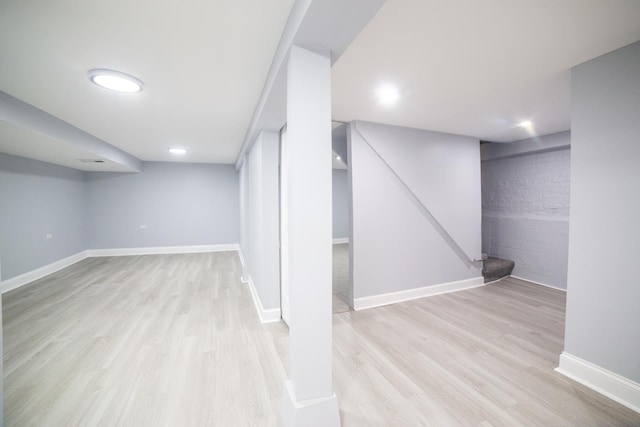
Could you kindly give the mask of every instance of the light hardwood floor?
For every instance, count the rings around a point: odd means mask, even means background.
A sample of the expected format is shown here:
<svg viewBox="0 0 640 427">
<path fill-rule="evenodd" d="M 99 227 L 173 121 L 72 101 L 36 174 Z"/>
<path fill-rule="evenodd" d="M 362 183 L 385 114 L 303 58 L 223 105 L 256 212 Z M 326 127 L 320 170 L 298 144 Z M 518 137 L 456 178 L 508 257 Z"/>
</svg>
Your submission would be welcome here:
<svg viewBox="0 0 640 427">
<path fill-rule="evenodd" d="M 236 252 L 205 254 L 145 256 L 88 259 L 49 277 L 4 295 L 5 426 L 84 426 L 97 425 L 158 426 L 279 425 L 279 401 L 286 372 L 279 353 L 286 353 L 287 329 L 282 325 L 261 325 L 257 319 L 248 289 L 239 279 L 240 266 Z"/>
<path fill-rule="evenodd" d="M 282 323 L 260 325 L 247 287 L 239 281 L 240 264 L 236 253 L 221 253 L 100 258 L 88 259 L 48 277 L 4 295 L 5 426 L 81 426 L 90 425 L 165 426 L 279 426 L 279 403 L 287 366 L 287 329 Z M 579 426 L 640 425 L 640 415 L 579 385 L 554 372 L 563 341 L 564 293 L 511 278 L 485 287 L 358 312 L 334 314 L 334 380 L 343 426 L 502 425 L 574 425 Z"/>
<path fill-rule="evenodd" d="M 333 284 L 332 307 L 333 313 L 340 313 L 350 311 L 349 298 L 349 283 L 350 279 L 349 274 L 349 243 L 345 244 L 333 244 L 333 268 L 332 275 L 333 279 L 332 284 Z"/>
</svg>

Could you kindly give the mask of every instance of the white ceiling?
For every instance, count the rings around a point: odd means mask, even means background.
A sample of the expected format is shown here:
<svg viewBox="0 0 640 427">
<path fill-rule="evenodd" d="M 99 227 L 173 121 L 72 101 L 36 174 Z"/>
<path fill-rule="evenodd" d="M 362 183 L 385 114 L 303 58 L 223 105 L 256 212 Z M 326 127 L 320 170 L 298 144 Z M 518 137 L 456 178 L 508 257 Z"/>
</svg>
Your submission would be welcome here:
<svg viewBox="0 0 640 427">
<path fill-rule="evenodd" d="M 170 146 L 187 146 L 191 152 L 182 160 L 196 162 L 233 163 L 255 108 L 293 0 L 244 0 L 222 1 L 187 0 L 179 1 L 135 0 L 88 1 L 84 0 L 3 0 L 0 5 L 0 90 L 64 121 L 145 161 L 176 161 L 165 149 Z M 136 76 L 145 83 L 144 91 L 136 94 L 121 94 L 94 86 L 87 78 L 87 71 L 93 68 L 115 69 Z M 0 132 L 0 151 L 5 151 L 6 134 Z"/>
<path fill-rule="evenodd" d="M 529 137 L 527 131 L 513 124 L 530 119 L 538 136 L 570 129 L 570 68 L 595 57 L 640 40 L 640 0 L 388 0 L 333 67 L 333 119 L 346 122 L 357 119 L 473 136 L 487 141 L 507 142 Z M 394 108 L 379 105 L 375 91 L 385 81 L 396 85 L 402 95 Z"/>
<path fill-rule="evenodd" d="M 182 161 L 212 163 L 234 163 L 243 143 L 294 0 L 175 1 L 151 0 L 96 2 L 76 0 L 3 0 L 0 4 L 0 90 L 144 161 Z M 333 66 L 333 119 L 345 122 L 358 119 L 474 136 L 484 140 L 511 141 L 528 137 L 524 130 L 513 126 L 518 120 L 531 119 L 539 135 L 570 129 L 570 67 L 640 39 L 640 0 L 388 0 L 383 7 Z M 0 151 L 93 171 L 100 166 L 76 163 L 88 154 L 61 141 L 0 121 Z M 139 94 L 120 94 L 96 87 L 85 76 L 90 68 L 112 68 L 134 75 L 145 82 L 145 89 Z M 397 84 L 402 96 L 394 108 L 379 106 L 374 91 L 382 81 Z M 165 150 L 170 146 L 186 146 L 191 151 L 177 160 Z M 332 32 L 331 26 L 325 26 L 320 31 Z"/>
</svg>

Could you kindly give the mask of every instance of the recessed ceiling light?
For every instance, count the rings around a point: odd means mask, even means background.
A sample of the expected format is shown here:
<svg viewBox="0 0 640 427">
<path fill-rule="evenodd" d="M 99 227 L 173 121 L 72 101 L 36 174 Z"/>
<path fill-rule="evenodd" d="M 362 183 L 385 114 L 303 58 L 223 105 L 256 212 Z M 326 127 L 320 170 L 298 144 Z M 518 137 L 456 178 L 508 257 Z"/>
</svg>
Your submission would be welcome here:
<svg viewBox="0 0 640 427">
<path fill-rule="evenodd" d="M 518 126 L 525 128 L 528 128 L 532 126 L 532 122 L 528 120 L 526 120 L 518 123 Z"/>
<path fill-rule="evenodd" d="M 173 154 L 180 155 L 186 154 L 187 152 L 188 151 L 184 148 L 172 147 L 173 148 L 169 148 L 168 151 Z"/>
<path fill-rule="evenodd" d="M 339 155 L 335 155 L 335 159 L 337 160 L 341 160 L 341 157 Z"/>
<path fill-rule="evenodd" d="M 376 91 L 380 104 L 390 106 L 395 104 L 399 98 L 400 94 L 397 87 L 391 84 L 383 84 Z"/>
<path fill-rule="evenodd" d="M 117 71 L 104 69 L 93 69 L 88 72 L 88 76 L 92 82 L 99 86 L 116 91 L 130 93 L 142 91 L 143 85 L 142 81 L 132 76 Z"/>
</svg>

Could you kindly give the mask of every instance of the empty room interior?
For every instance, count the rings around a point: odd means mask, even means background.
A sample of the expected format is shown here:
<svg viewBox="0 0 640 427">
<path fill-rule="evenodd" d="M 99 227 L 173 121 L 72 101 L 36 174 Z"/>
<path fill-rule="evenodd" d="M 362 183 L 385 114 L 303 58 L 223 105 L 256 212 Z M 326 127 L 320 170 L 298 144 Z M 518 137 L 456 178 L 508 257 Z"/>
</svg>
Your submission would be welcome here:
<svg viewBox="0 0 640 427">
<path fill-rule="evenodd" d="M 33 426 L 569 426 L 640 425 L 640 274 L 636 267 L 640 227 L 640 2 L 633 0 L 427 0 L 125 1 L 9 1 L 0 3 L 0 374 L 0 426 Z"/>
</svg>

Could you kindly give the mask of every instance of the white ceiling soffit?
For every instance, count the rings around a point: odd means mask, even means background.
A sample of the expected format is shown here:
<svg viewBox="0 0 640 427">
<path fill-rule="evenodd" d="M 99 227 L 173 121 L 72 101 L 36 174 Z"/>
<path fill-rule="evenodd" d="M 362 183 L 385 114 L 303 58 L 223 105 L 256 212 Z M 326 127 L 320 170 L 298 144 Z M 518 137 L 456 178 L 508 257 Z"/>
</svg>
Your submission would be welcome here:
<svg viewBox="0 0 640 427">
<path fill-rule="evenodd" d="M 2 135 L 1 152 L 22 157 L 43 161 L 84 171 L 119 172 L 139 172 L 129 166 L 98 156 L 92 152 L 84 150 L 37 132 L 19 127 L 4 121 L 0 121 L 0 135 Z"/>
<path fill-rule="evenodd" d="M 478 137 L 483 140 L 504 142 L 563 131 L 570 128 L 570 68 L 581 63 L 636 41 L 640 39 L 640 1 L 634 0 L 419 0 L 388 0 L 332 68 L 333 118 L 341 121 L 364 120 Z M 375 90 L 384 83 L 396 84 L 401 96 L 394 108 L 380 105 Z M 531 119 L 534 128 L 528 131 L 514 124 Z"/>
<path fill-rule="evenodd" d="M 287 70 L 286 61 L 291 45 L 296 45 L 308 48 L 318 48 L 330 51 L 332 61 L 338 60 L 353 40 L 378 11 L 385 0 L 297 0 L 293 7 L 274 56 L 266 81 L 249 126 L 244 136 L 242 146 L 236 158 L 236 169 L 242 165 L 245 153 L 249 151 L 261 130 L 279 131 L 286 122 L 286 76 Z"/>
<path fill-rule="evenodd" d="M 85 162 L 80 162 L 79 158 L 85 160 L 91 158 L 105 161 L 101 166 L 103 171 L 125 171 L 136 172 L 142 170 L 142 162 L 138 159 L 119 149 L 47 113 L 8 95 L 0 91 L 0 123 L 4 123 L 0 130 L 0 151 L 7 153 L 77 168 L 83 170 L 95 170 Z"/>
<path fill-rule="evenodd" d="M 283 28 L 294 0 L 236 0 L 230 2 L 187 0 L 179 2 L 131 1 L 90 2 L 78 0 L 51 0 L 46 2 L 7 0 L 0 3 L 0 90 L 57 118 L 144 161 L 177 161 L 166 151 L 169 146 L 187 146 L 190 152 L 181 161 L 213 163 L 234 163 L 260 94 Z M 87 77 L 87 71 L 93 68 L 115 69 L 135 76 L 145 83 L 141 93 L 122 94 L 94 86 Z M 0 134 L 0 144 L 11 135 Z"/>
</svg>

